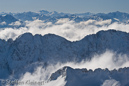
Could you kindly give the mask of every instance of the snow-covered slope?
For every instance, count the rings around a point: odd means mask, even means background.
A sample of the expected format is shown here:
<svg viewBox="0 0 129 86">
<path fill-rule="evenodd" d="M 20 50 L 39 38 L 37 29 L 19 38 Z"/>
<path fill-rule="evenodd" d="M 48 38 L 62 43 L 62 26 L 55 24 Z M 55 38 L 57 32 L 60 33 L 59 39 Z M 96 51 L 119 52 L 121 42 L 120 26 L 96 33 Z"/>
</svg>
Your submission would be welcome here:
<svg viewBox="0 0 129 86">
<path fill-rule="evenodd" d="M 126 23 L 129 19 L 129 14 L 127 13 L 125 13 L 117 11 L 115 12 L 111 12 L 107 14 L 103 13 L 101 13 L 95 14 L 89 17 L 89 19 L 101 20 L 101 19 L 105 20 L 110 19 L 112 19 L 112 22 L 121 22 Z"/>
<path fill-rule="evenodd" d="M 4 14 L 6 15 L 0 15 L 0 28 L 14 27 L 18 27 L 17 28 L 21 26 L 24 26 L 22 21 L 20 21 L 16 18 L 9 14 Z"/>
<path fill-rule="evenodd" d="M 55 11 L 51 12 L 45 10 L 41 10 L 38 12 L 40 15 L 44 15 L 54 17 L 62 16 L 67 15 L 71 15 L 68 13 L 61 13 L 63 12 L 60 13 Z"/>
<path fill-rule="evenodd" d="M 8 41 L 2 40 L 0 40 L 0 78 L 7 78 L 8 76 L 8 75 L 17 73 L 17 72 L 22 70 L 28 65 L 32 64 L 36 62 L 42 62 L 47 65 L 48 64 L 55 64 L 58 62 L 62 62 L 62 63 L 71 61 L 75 61 L 79 62 L 87 58 L 87 59 L 91 59 L 91 57 L 95 54 L 100 54 L 104 52 L 108 49 L 117 52 L 115 53 L 125 54 L 129 55 L 129 34 L 125 32 L 117 31 L 113 30 L 109 30 L 107 31 L 101 31 L 96 34 L 91 35 L 87 36 L 83 39 L 79 41 L 75 42 L 70 42 L 63 38 L 53 34 L 48 34 L 44 36 L 38 35 L 33 36 L 31 33 L 26 33 L 20 36 L 14 41 L 10 39 Z"/>
<path fill-rule="evenodd" d="M 41 13 L 29 12 L 24 12 L 22 13 L 17 13 L 13 15 L 14 17 L 23 21 L 27 21 L 25 20 L 32 21 L 36 19 L 45 20 L 52 18 L 50 17 L 52 16 L 46 15 L 48 16 L 44 15 L 40 14 Z"/>
<path fill-rule="evenodd" d="M 70 67 L 65 67 L 61 69 L 52 74 L 50 78 L 50 81 L 56 80 L 57 78 L 61 76 L 62 77 L 64 77 L 66 82 L 65 86 L 129 86 L 129 68 L 123 68 L 122 70 L 122 68 L 118 70 L 114 70 L 110 71 L 107 69 L 101 70 L 103 69 L 97 69 L 93 71 L 94 70 L 80 69 L 74 69 Z"/>
</svg>

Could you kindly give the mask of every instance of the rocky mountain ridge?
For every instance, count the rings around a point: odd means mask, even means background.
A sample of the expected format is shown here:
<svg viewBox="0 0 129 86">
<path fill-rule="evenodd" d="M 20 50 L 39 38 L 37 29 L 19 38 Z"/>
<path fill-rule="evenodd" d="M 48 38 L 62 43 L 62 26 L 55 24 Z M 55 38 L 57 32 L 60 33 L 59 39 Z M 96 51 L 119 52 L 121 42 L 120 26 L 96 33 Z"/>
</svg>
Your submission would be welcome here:
<svg viewBox="0 0 129 86">
<path fill-rule="evenodd" d="M 73 61 L 79 62 L 86 59 L 91 59 L 94 54 L 100 54 L 104 52 L 108 49 L 113 51 L 119 54 L 124 54 L 128 55 L 129 53 L 129 33 L 113 30 L 110 30 L 106 31 L 101 31 L 96 34 L 89 35 L 82 39 L 82 40 L 74 42 L 71 42 L 59 36 L 52 34 L 48 34 L 44 36 L 38 35 L 33 36 L 31 33 L 26 33 L 20 36 L 15 40 L 14 41 L 10 39 L 8 41 L 2 40 L 0 40 L 0 69 L 1 67 L 0 76 L 1 74 L 0 78 L 2 78 L 11 74 L 17 72 L 17 70 L 23 70 L 25 66 L 32 64 L 36 62 L 42 62 L 47 65 L 48 64 L 56 64 L 57 62 L 61 62 L 63 63 Z"/>
</svg>

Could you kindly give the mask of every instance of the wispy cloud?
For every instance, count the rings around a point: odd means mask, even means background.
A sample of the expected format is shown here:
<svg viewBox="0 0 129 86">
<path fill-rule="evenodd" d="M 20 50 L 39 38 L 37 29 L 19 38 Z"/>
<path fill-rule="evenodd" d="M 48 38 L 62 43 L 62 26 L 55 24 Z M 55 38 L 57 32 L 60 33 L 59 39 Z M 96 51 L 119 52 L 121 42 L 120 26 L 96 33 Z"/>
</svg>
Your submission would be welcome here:
<svg viewBox="0 0 129 86">
<path fill-rule="evenodd" d="M 36 69 L 34 73 L 28 73 L 30 72 L 25 73 L 23 77 L 22 76 L 20 80 L 23 81 L 31 80 L 31 81 L 35 80 L 39 81 L 43 81 L 47 82 L 52 73 L 53 73 L 59 69 L 60 69 L 65 66 L 68 66 L 74 68 L 80 68 L 78 69 L 85 68 L 95 70 L 95 69 L 100 68 L 104 69 L 107 68 L 110 70 L 117 69 L 125 67 L 129 67 L 129 60 L 127 56 L 125 55 L 120 55 L 122 54 L 116 55 L 117 54 L 113 52 L 108 50 L 108 51 L 105 52 L 105 53 L 98 55 L 94 55 L 94 57 L 89 61 L 85 60 L 87 61 L 83 61 L 79 63 L 75 62 L 59 63 L 58 63 L 55 65 L 51 64 L 45 68 L 41 67 L 41 66 Z M 66 82 L 65 81 L 65 77 L 63 78 L 64 77 L 60 77 L 56 80 L 51 82 L 51 81 L 47 83 L 44 84 L 44 86 L 52 86 L 53 83 L 53 85 L 55 84 L 57 86 L 64 86 Z M 105 81 L 102 86 L 108 86 L 112 85 L 116 86 L 120 86 L 119 82 L 115 80 L 111 79 L 113 80 L 105 80 Z"/>
<path fill-rule="evenodd" d="M 17 22 L 13 22 L 10 24 L 8 25 L 16 26 L 20 26 L 21 24 L 21 22 L 19 21 L 15 21 Z"/>
<path fill-rule="evenodd" d="M 103 84 L 101 85 L 104 86 L 121 86 L 119 82 L 113 79 L 109 79 L 111 80 L 105 80 Z"/>
</svg>

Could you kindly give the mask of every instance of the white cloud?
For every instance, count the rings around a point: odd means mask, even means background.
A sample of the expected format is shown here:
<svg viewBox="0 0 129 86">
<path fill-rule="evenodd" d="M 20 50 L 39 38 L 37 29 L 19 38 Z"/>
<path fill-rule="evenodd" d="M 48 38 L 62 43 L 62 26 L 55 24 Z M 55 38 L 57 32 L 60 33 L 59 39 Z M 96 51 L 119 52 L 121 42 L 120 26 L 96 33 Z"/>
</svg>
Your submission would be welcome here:
<svg viewBox="0 0 129 86">
<path fill-rule="evenodd" d="M 61 19 L 57 19 L 59 20 L 55 23 L 57 24 L 61 24 L 69 22 L 69 18 L 63 18 Z"/>
<path fill-rule="evenodd" d="M 106 20 L 96 21 L 95 24 L 97 25 L 102 25 L 111 24 L 112 20 L 110 19 Z"/>
<path fill-rule="evenodd" d="M 6 25 L 6 24 L 5 20 L 4 22 L 1 22 L 0 25 Z"/>
<path fill-rule="evenodd" d="M 119 21 L 119 19 L 115 18 L 113 18 L 117 21 Z"/>
<path fill-rule="evenodd" d="M 19 26 L 21 25 L 21 22 L 19 21 L 15 21 L 17 22 L 13 22 L 10 24 L 8 25 Z"/>
<path fill-rule="evenodd" d="M 36 19 L 38 20 L 30 21 L 26 21 L 26 26 L 30 28 L 28 29 L 45 29 L 47 27 L 51 26 L 53 24 L 51 22 L 47 22 L 45 23 L 44 21 L 40 20 Z"/>
<path fill-rule="evenodd" d="M 7 39 L 11 38 L 15 39 L 20 35 L 28 31 L 28 29 L 26 28 L 22 28 L 18 29 L 14 28 L 15 29 L 11 28 L 7 28 L 5 29 L 1 29 L 0 32 L 0 38 L 3 39 L 7 40 Z"/>
<path fill-rule="evenodd" d="M 80 22 L 80 24 L 88 25 L 96 22 L 96 20 L 94 20 L 88 19 L 90 20 Z"/>
<path fill-rule="evenodd" d="M 109 79 L 111 80 L 105 80 L 102 86 L 121 86 L 119 82 L 113 79 Z"/>
<path fill-rule="evenodd" d="M 59 70 L 59 64 L 56 65 L 54 66 L 55 65 L 50 65 L 46 68 L 42 68 L 41 66 L 36 69 L 34 73 L 31 73 L 27 72 L 23 75 L 25 76 L 22 76 L 19 80 L 19 82 L 24 82 L 25 83 L 24 85 L 21 86 L 42 86 L 38 84 L 42 84 L 44 86 L 64 86 L 66 84 L 65 77 L 63 77 L 61 76 L 56 79 L 57 80 L 49 81 L 49 79 L 50 75 L 56 71 L 57 71 L 58 68 Z M 33 84 L 27 84 L 25 82 L 27 82 L 28 81 L 35 82 L 41 82 L 39 83 L 31 85 Z"/>
<path fill-rule="evenodd" d="M 75 21 L 70 21 L 60 24 L 52 24 L 52 22 L 46 22 L 39 20 L 35 20 L 33 21 L 26 21 L 26 27 L 16 28 L 4 28 L 0 30 L 0 38 L 3 39 L 7 40 L 7 39 L 11 38 L 15 40 L 15 38 L 16 38 L 20 35 L 24 33 L 29 32 L 33 34 L 33 35 L 38 34 L 44 35 L 50 33 L 58 35 L 63 37 L 67 39 L 68 40 L 73 41 L 80 40 L 85 37 L 85 36 L 90 34 L 94 34 L 101 30 L 106 30 L 113 29 L 126 32 L 129 32 L 129 24 L 125 24 L 121 23 L 122 24 L 117 23 L 109 24 L 109 25 L 105 25 L 106 24 L 109 22 L 110 23 L 111 20 L 106 20 L 102 21 L 102 20 L 100 21 L 90 20 L 79 23 L 73 22 Z M 97 23 L 102 25 L 102 26 L 98 27 L 93 23 Z M 104 25 L 103 25 L 101 24 L 104 24 Z M 92 23 L 94 24 L 91 24 Z"/>
<path fill-rule="evenodd" d="M 128 23 L 129 23 L 129 19 L 128 21 L 125 22 Z"/>
<path fill-rule="evenodd" d="M 36 17 L 32 17 L 33 21 L 34 20 L 38 19 Z"/>
<path fill-rule="evenodd" d="M 106 51 L 106 52 L 100 55 L 94 55 L 94 57 L 89 61 L 85 60 L 87 61 L 83 61 L 79 63 L 75 62 L 69 62 L 64 64 L 60 64 L 60 67 L 67 66 L 69 66 L 73 68 L 85 68 L 94 70 L 98 68 L 104 69 L 107 68 L 110 70 L 122 68 L 127 67 L 129 67 L 129 58 L 125 55 L 121 55 L 120 53 L 117 57 L 115 53 L 110 51 Z"/>
</svg>

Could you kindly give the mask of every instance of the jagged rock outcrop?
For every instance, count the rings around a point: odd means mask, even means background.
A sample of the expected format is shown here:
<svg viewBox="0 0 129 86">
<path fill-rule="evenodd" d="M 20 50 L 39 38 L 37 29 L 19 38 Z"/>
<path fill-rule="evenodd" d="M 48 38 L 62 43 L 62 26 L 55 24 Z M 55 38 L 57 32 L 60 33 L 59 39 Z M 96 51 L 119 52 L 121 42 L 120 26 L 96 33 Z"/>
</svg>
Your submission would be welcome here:
<svg viewBox="0 0 129 86">
<path fill-rule="evenodd" d="M 51 75 L 50 80 L 51 81 L 55 80 L 60 76 L 64 77 L 66 82 L 65 86 L 128 86 L 129 84 L 129 68 L 122 68 L 118 70 L 114 70 L 110 71 L 107 69 L 97 69 L 93 71 L 94 70 L 80 69 L 74 69 L 70 67 L 62 67 L 64 68 L 60 69 Z"/>
</svg>

